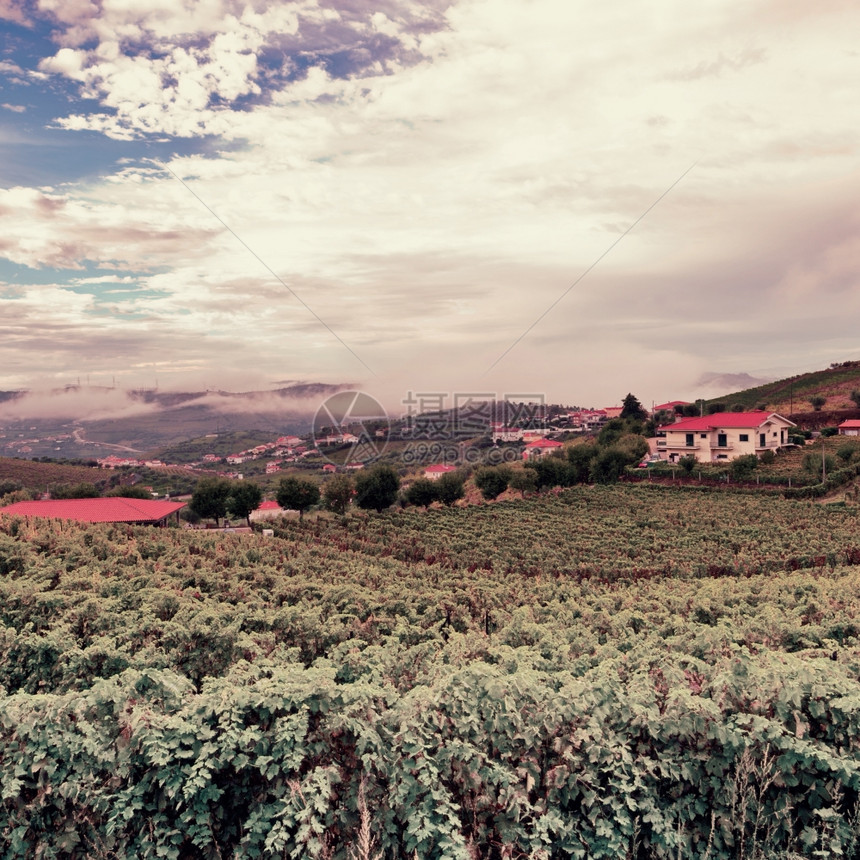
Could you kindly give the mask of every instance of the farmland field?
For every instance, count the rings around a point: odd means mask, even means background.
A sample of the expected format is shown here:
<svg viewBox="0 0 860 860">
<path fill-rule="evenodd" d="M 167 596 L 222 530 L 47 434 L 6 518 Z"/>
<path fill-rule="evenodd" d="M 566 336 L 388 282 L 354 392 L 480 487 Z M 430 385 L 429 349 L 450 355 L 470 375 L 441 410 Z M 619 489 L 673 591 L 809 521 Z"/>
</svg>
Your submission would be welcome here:
<svg viewBox="0 0 860 860">
<path fill-rule="evenodd" d="M 619 486 L 578 488 L 539 498 L 466 508 L 279 521 L 273 537 L 0 519 L 0 843 L 5 857 L 97 857 L 493 858 L 860 857 L 860 539 L 856 511 L 768 497 Z"/>
</svg>

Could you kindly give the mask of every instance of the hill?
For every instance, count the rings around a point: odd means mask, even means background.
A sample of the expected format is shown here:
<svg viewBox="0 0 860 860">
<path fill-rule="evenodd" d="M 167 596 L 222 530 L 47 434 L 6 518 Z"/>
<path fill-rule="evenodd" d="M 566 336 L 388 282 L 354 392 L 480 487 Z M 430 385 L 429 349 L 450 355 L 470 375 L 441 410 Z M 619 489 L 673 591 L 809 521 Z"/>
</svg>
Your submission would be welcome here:
<svg viewBox="0 0 860 860">
<path fill-rule="evenodd" d="M 97 467 L 64 463 L 46 463 L 25 459 L 0 457 L 0 484 L 19 484 L 25 488 L 43 491 L 51 484 L 59 484 L 98 483 L 105 480 L 106 474 Z"/>
<path fill-rule="evenodd" d="M 851 392 L 860 390 L 860 361 L 847 361 L 833 364 L 828 369 L 801 374 L 706 400 L 706 407 L 712 404 L 721 403 L 731 410 L 738 404 L 749 410 L 761 407 L 787 415 L 815 411 L 810 398 L 820 395 L 826 399 L 821 411 L 830 412 L 837 410 L 856 410 L 857 406 L 851 399 Z"/>
<path fill-rule="evenodd" d="M 273 390 L 232 393 L 227 391 L 163 392 L 152 390 L 123 390 L 92 386 L 70 386 L 50 391 L 0 392 L 0 424 L 0 448 L 7 454 L 57 458 L 102 457 L 119 452 L 156 456 L 160 449 L 195 438 L 214 434 L 261 431 L 275 436 L 309 432 L 317 408 L 325 397 L 348 386 L 294 383 Z"/>
</svg>

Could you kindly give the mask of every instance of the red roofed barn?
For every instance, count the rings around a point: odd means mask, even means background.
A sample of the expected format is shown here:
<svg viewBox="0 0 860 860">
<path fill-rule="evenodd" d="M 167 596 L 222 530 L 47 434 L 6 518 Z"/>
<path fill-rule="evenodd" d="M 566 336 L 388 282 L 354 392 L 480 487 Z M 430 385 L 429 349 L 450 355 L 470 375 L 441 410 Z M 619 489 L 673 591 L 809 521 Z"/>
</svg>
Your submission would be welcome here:
<svg viewBox="0 0 860 860">
<path fill-rule="evenodd" d="M 92 523 L 127 523 L 165 525 L 170 516 L 179 512 L 186 504 L 182 502 L 177 502 L 117 497 L 60 500 L 22 501 L 0 508 L 0 514 L 29 517 L 37 517 L 69 520 Z"/>
</svg>

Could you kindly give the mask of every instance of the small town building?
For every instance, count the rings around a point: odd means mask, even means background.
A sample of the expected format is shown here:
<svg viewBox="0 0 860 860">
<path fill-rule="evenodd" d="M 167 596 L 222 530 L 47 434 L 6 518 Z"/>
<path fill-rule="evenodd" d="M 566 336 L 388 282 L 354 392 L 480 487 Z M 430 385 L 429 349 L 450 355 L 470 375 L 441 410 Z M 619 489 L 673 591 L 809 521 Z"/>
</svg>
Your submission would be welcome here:
<svg viewBox="0 0 860 860">
<path fill-rule="evenodd" d="M 523 459 L 526 460 L 540 459 L 564 448 L 563 444 L 553 440 L 543 439 L 539 439 L 525 446 L 523 453 Z"/>
<path fill-rule="evenodd" d="M 745 412 L 720 412 L 704 416 L 687 418 L 657 429 L 664 437 L 657 440 L 657 452 L 660 459 L 675 462 L 685 455 L 692 455 L 700 462 L 731 460 L 743 455 L 754 454 L 759 456 L 766 450 L 775 451 L 788 444 L 788 432 L 797 425 L 782 416 L 764 411 Z"/>
<path fill-rule="evenodd" d="M 838 427 L 838 434 L 846 436 L 860 436 L 860 420 L 854 419 L 850 419 L 842 422 Z"/>
<path fill-rule="evenodd" d="M 426 467 L 424 471 L 424 477 L 429 480 L 437 480 L 446 474 L 456 471 L 456 467 L 452 465 L 442 464 L 433 464 Z"/>
</svg>

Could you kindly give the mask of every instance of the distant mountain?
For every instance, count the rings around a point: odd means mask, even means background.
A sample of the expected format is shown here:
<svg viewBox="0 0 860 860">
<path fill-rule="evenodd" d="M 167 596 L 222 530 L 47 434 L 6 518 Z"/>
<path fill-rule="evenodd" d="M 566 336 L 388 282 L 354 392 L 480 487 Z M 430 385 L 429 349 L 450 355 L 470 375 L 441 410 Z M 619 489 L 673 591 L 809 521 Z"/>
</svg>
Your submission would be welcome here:
<svg viewBox="0 0 860 860">
<path fill-rule="evenodd" d="M 308 432 L 319 405 L 326 396 L 352 387 L 349 383 L 337 384 L 294 382 L 272 390 L 237 392 L 214 390 L 190 392 L 166 392 L 153 389 L 129 391 L 95 386 L 73 386 L 47 391 L 2 392 L 0 398 L 0 453 L 12 456 L 95 457 L 119 450 L 148 453 L 191 438 L 238 431 L 264 431 L 279 434 Z"/>
</svg>

